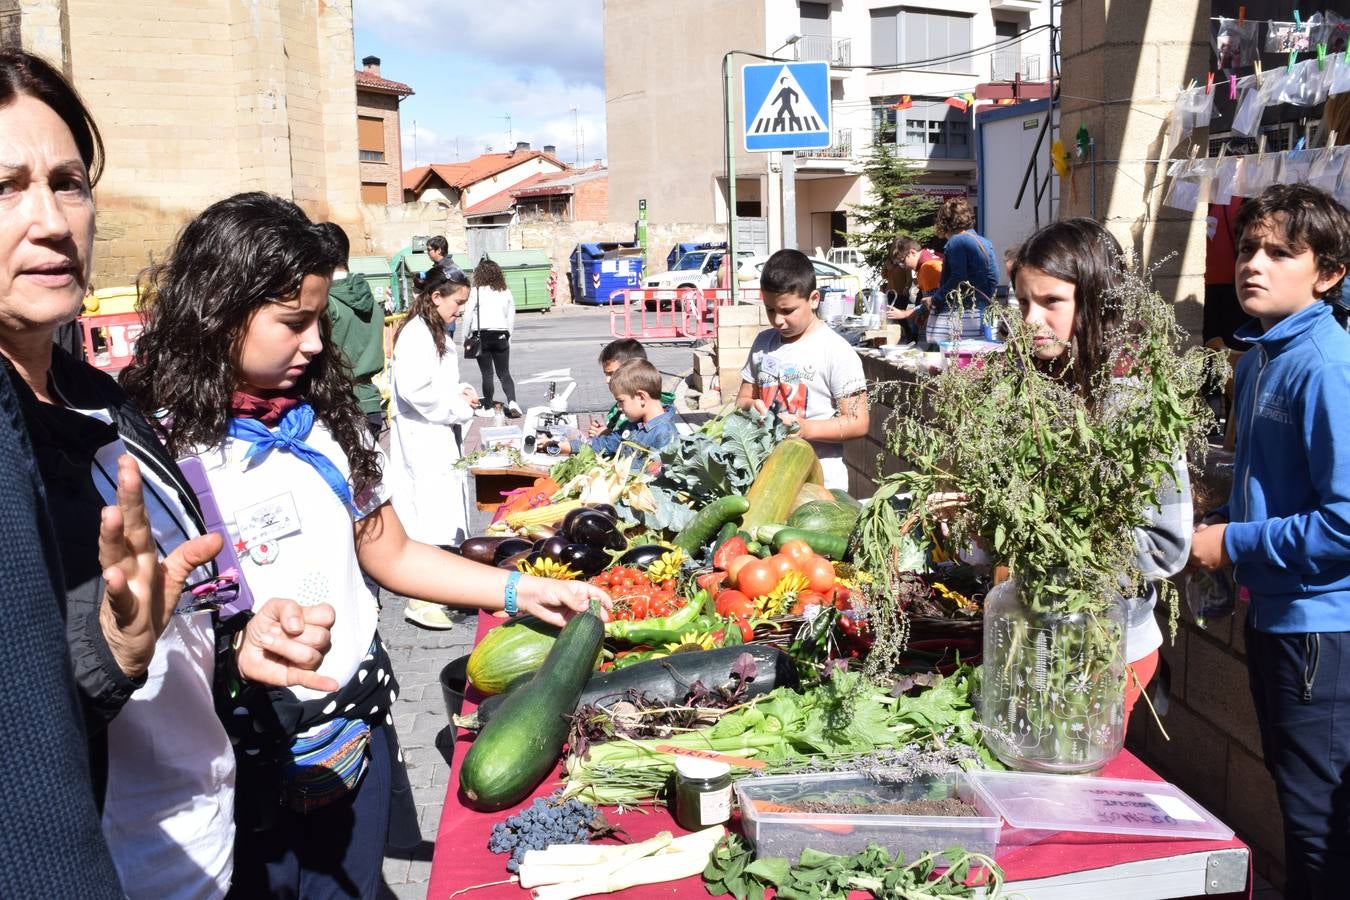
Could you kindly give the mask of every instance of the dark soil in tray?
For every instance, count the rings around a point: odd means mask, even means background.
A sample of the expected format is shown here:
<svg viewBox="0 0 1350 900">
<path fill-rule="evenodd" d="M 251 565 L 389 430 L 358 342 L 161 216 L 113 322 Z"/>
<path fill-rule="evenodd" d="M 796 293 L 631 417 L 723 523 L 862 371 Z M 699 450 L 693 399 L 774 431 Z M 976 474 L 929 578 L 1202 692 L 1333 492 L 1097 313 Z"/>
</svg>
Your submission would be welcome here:
<svg viewBox="0 0 1350 900">
<path fill-rule="evenodd" d="M 819 814 L 933 816 L 956 817 L 977 817 L 981 815 L 980 811 L 971 805 L 956 798 L 945 798 L 861 804 L 820 800 L 797 801 L 792 804 L 795 810 Z"/>
</svg>

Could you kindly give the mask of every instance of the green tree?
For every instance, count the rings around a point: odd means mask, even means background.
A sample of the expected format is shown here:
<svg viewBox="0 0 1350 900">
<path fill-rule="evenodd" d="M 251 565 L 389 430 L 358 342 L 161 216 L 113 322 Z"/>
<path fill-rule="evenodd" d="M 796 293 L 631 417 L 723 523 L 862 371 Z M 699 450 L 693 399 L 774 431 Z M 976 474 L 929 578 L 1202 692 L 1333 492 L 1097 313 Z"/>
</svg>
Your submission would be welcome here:
<svg viewBox="0 0 1350 900">
<path fill-rule="evenodd" d="M 890 244 L 898 236 L 910 236 L 925 246 L 933 239 L 935 214 L 939 204 L 936 200 L 915 190 L 920 170 L 913 162 L 898 155 L 896 144 L 881 139 L 882 132 L 878 130 L 871 146 L 871 152 L 863 164 L 863 170 L 870 182 L 870 202 L 852 205 L 851 211 L 858 230 L 848 232 L 849 244 L 862 250 L 867 261 L 878 273 L 882 271 Z"/>
</svg>

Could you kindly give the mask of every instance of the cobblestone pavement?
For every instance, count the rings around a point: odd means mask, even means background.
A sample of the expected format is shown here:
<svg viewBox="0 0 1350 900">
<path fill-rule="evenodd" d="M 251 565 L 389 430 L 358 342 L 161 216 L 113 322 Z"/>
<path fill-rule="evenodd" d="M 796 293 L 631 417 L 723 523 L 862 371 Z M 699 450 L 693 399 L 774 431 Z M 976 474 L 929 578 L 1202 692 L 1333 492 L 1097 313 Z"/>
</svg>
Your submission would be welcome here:
<svg viewBox="0 0 1350 900">
<path fill-rule="evenodd" d="M 449 631 L 428 631 L 403 620 L 404 598 L 381 592 L 380 631 L 400 682 L 394 719 L 417 804 L 423 844 L 413 852 L 390 851 L 385 858 L 383 898 L 422 900 L 426 895 L 433 845 L 448 782 L 448 767 L 434 744 L 437 733 L 448 723 L 438 675 L 445 664 L 470 651 L 477 619 L 467 615 Z M 512 343 L 511 372 L 517 384 L 519 405 L 524 409 L 543 403 L 550 380 L 557 380 L 560 392 L 567 382 L 562 376 L 540 377 L 565 368 L 578 383 L 568 402 L 570 410 L 581 413 L 606 411 L 613 402 L 596 361 L 601 348 L 610 338 L 608 308 L 564 308 L 547 315 L 521 314 Z M 649 359 L 661 370 L 668 390 L 691 369 L 691 349 L 687 347 L 650 348 Z M 479 376 L 474 362 L 461 360 L 461 378 L 478 387 Z M 480 513 L 470 532 L 480 533 L 490 517 Z M 496 398 L 503 399 L 498 385 Z"/>
</svg>

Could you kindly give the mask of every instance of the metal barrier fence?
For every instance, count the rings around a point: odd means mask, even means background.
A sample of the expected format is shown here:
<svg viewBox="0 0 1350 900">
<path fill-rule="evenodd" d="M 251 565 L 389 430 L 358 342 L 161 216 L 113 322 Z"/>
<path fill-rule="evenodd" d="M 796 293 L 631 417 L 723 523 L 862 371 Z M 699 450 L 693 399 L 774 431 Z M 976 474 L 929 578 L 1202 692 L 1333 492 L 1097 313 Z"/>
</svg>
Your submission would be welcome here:
<svg viewBox="0 0 1350 900">
<path fill-rule="evenodd" d="M 628 338 L 651 343 L 669 342 L 673 343 L 694 342 L 716 339 L 720 308 L 737 303 L 761 302 L 759 289 L 741 289 L 734 292 L 730 289 L 664 288 L 621 289 L 611 294 L 610 315 L 611 335 L 616 338 Z"/>
</svg>

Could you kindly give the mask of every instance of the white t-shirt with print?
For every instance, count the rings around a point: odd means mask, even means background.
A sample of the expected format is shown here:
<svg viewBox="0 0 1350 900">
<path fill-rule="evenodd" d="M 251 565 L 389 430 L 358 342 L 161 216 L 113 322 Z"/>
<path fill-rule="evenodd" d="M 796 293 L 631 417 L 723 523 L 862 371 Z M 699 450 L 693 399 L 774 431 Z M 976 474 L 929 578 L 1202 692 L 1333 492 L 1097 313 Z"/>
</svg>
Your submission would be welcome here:
<svg viewBox="0 0 1350 900">
<path fill-rule="evenodd" d="M 263 608 L 272 598 L 292 599 L 302 605 L 329 604 L 336 611 L 329 650 L 317 671 L 343 685 L 354 676 L 369 647 L 377 627 L 377 602 L 362 575 L 356 554 L 353 515 L 309 462 L 277 447 L 247 466 L 243 459 L 252 446 L 248 441 L 227 437 L 223 445 L 198 454 L 240 560 L 242 573 L 253 597 L 255 610 Z M 304 442 L 329 458 L 350 482 L 350 468 L 340 446 L 322 422 L 316 421 Z M 355 498 L 360 516 L 368 515 L 390 498 L 382 482 Z M 301 701 L 323 696 L 322 692 L 294 686 L 290 689 Z"/>
<path fill-rule="evenodd" d="M 174 615 L 156 645 L 145 683 L 108 725 L 108 781 L 102 825 L 124 891 L 132 898 L 190 900 L 223 897 L 229 889 L 233 866 L 235 758 L 229 740 L 215 712 L 212 698 L 215 640 L 211 614 L 205 611 L 189 615 Z M 146 508 L 162 559 L 185 540 L 200 533 L 173 490 L 149 464 L 140 464 Z M 91 474 L 106 504 L 116 504 L 117 459 L 128 450 L 120 439 L 98 450 Z M 105 410 L 78 410 L 105 423 L 111 419 Z M 194 581 L 208 574 L 200 569 L 191 575 Z"/>
<path fill-rule="evenodd" d="M 780 332 L 770 328 L 757 335 L 741 374 L 742 380 L 756 385 L 756 397 L 769 406 L 778 401 L 780 411 L 803 416 L 808 420 L 830 419 L 838 413 L 838 400 L 867 390 L 861 360 L 856 352 L 844 339 L 822 322 L 815 322 L 807 333 L 792 342 L 784 343 Z M 848 482 L 841 442 L 812 441 L 812 445 L 820 459 L 827 487 L 847 490 Z"/>
</svg>

